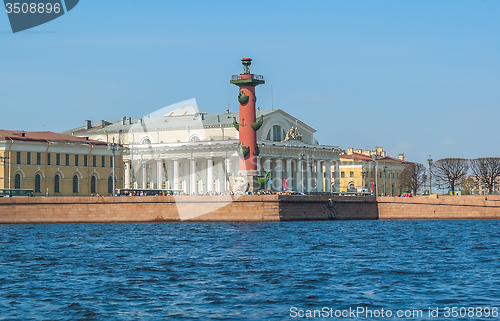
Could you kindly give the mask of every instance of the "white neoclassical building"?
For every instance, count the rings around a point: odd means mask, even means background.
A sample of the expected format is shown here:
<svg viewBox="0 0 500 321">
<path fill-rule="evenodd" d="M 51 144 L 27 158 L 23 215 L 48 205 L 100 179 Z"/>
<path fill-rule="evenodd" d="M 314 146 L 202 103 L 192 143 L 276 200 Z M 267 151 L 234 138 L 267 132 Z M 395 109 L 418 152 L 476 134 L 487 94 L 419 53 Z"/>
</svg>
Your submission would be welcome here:
<svg viewBox="0 0 500 321">
<path fill-rule="evenodd" d="M 66 134 L 89 138 L 101 141 L 121 143 L 126 147 L 124 154 L 124 188 L 181 189 L 188 193 L 222 192 L 230 190 L 230 177 L 239 174 L 239 164 L 237 152 L 238 144 L 238 132 L 233 124 L 233 119 L 238 119 L 238 113 L 227 112 L 218 114 L 208 114 L 198 109 L 193 101 L 187 101 L 171 107 L 167 107 L 140 119 L 125 117 L 118 121 L 103 121 L 96 122 L 86 121 L 84 126 L 67 131 Z M 264 176 L 269 173 L 269 180 L 267 188 L 279 191 L 284 189 L 308 192 L 339 192 L 339 180 L 334 177 L 338 172 L 340 150 L 338 146 L 320 145 L 314 137 L 315 129 L 279 109 L 261 111 L 257 109 L 257 118 L 263 117 L 263 125 L 257 133 L 259 152 L 257 163 L 259 175 Z"/>
</svg>

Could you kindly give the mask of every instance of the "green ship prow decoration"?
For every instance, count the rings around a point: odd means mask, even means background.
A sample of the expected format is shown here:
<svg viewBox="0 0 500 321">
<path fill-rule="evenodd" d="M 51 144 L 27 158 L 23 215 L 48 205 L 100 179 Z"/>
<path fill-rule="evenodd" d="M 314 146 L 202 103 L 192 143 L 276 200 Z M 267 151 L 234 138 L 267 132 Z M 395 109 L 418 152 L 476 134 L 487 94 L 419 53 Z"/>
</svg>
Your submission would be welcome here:
<svg viewBox="0 0 500 321">
<path fill-rule="evenodd" d="M 233 125 L 238 132 L 239 130 L 239 126 L 238 122 L 237 122 L 235 117 L 233 117 Z"/>
<path fill-rule="evenodd" d="M 263 189 L 264 189 L 266 185 L 270 178 L 270 172 L 266 171 L 264 177 L 260 176 L 257 179 L 259 184 L 262 190 Z"/>
<path fill-rule="evenodd" d="M 249 96 L 248 96 L 242 91 L 241 90 L 238 96 L 238 99 L 239 103 L 244 105 L 245 104 L 248 102 L 249 98 Z"/>
<path fill-rule="evenodd" d="M 251 123 L 251 126 L 254 131 L 258 131 L 261 127 L 263 124 L 263 115 L 261 115 L 259 120 L 257 122 Z"/>
<path fill-rule="evenodd" d="M 243 159 L 247 157 L 250 151 L 250 148 L 239 143 L 238 146 L 237 152 L 240 158 L 244 158 Z"/>
</svg>

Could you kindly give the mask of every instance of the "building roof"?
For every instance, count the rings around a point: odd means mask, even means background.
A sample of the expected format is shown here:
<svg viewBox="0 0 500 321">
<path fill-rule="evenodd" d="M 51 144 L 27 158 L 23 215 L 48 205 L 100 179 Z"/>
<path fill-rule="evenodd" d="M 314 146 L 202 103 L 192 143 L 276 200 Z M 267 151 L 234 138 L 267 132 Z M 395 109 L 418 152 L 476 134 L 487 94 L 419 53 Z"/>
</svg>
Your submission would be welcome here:
<svg viewBox="0 0 500 321">
<path fill-rule="evenodd" d="M 239 116 L 238 112 L 212 114 L 205 113 L 192 106 L 183 106 L 173 111 L 169 112 L 162 117 L 129 119 L 125 117 L 121 120 L 115 121 L 99 121 L 91 124 L 89 129 L 84 126 L 79 127 L 65 131 L 63 134 L 79 136 L 94 135 L 99 135 L 113 133 L 135 131 L 145 131 L 170 130 L 192 128 L 229 127 L 233 126 L 233 117 L 238 120 Z M 286 116 L 297 120 L 299 124 L 314 133 L 316 130 L 280 109 L 256 111 L 257 118 L 275 113 L 280 113 Z"/>
<path fill-rule="evenodd" d="M 91 140 L 86 137 L 78 137 L 47 131 L 36 132 L 24 131 L 4 130 L 0 130 L 0 141 L 5 141 L 9 140 L 16 141 L 39 142 L 55 142 L 78 143 L 83 143 L 93 145 L 107 145 L 107 143 L 94 140 Z"/>
<path fill-rule="evenodd" d="M 339 156 L 341 161 L 349 161 L 347 160 L 356 161 L 364 161 L 373 162 L 373 160 L 370 156 L 357 153 L 352 152 L 354 153 L 350 154 L 343 154 Z"/>
<path fill-rule="evenodd" d="M 352 154 L 343 154 L 339 156 L 341 161 L 351 161 L 355 162 L 357 161 L 374 162 L 374 161 L 371 156 L 366 155 L 353 152 Z M 394 162 L 402 164 L 412 164 L 412 162 L 407 161 L 395 158 L 388 156 L 386 156 L 379 159 L 379 162 Z"/>
</svg>

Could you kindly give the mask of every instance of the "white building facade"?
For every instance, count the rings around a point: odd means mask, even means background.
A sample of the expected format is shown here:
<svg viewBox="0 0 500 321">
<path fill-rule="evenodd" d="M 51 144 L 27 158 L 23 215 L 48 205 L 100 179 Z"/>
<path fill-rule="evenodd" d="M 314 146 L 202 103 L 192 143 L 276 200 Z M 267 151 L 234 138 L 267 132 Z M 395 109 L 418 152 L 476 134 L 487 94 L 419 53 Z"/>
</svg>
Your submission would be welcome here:
<svg viewBox="0 0 500 321">
<path fill-rule="evenodd" d="M 207 114 L 191 106 L 184 106 L 159 114 L 155 113 L 140 119 L 123 118 L 119 121 L 109 122 L 104 120 L 96 123 L 86 121 L 84 126 L 64 133 L 109 142 L 115 141 L 125 146 L 123 188 L 160 189 L 181 189 L 187 194 L 221 193 L 231 191 L 231 177 L 237 176 L 239 171 L 239 160 L 236 152 L 238 147 L 238 132 L 233 125 L 233 117 L 238 119 L 238 113 Z M 339 180 L 332 176 L 338 173 L 340 149 L 336 146 L 328 145 L 319 145 L 314 136 L 315 130 L 311 127 L 281 110 L 257 111 L 257 118 L 263 117 L 264 124 L 257 133 L 259 152 L 257 159 L 258 176 L 270 176 L 266 188 L 278 191 L 288 190 L 308 192 L 339 192 Z M 301 136 L 301 140 L 287 139 L 287 133 L 293 127 Z M 332 167 L 337 169 L 332 175 Z"/>
</svg>

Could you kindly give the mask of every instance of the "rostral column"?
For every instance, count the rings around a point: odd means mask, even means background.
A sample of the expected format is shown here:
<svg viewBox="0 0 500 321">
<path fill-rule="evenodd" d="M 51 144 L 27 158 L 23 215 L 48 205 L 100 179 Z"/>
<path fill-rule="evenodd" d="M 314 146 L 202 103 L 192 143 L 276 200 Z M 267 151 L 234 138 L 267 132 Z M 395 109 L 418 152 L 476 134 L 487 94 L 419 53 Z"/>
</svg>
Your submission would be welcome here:
<svg viewBox="0 0 500 321">
<path fill-rule="evenodd" d="M 239 103 L 239 123 L 234 118 L 233 123 L 235 127 L 239 132 L 239 144 L 238 148 L 240 175 L 244 177 L 250 185 L 250 191 L 258 189 L 257 176 L 257 160 L 256 158 L 259 154 L 259 149 L 257 145 L 257 131 L 262 126 L 263 120 L 261 115 L 260 120 L 256 120 L 256 105 L 255 86 L 265 83 L 262 75 L 257 75 L 250 73 L 251 58 L 242 58 L 244 73 L 239 75 L 233 75 L 230 83 L 237 85 L 239 89 L 238 99 Z"/>
</svg>

